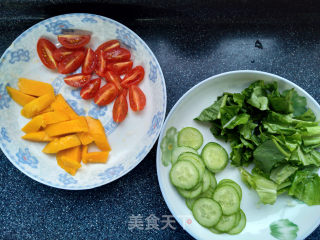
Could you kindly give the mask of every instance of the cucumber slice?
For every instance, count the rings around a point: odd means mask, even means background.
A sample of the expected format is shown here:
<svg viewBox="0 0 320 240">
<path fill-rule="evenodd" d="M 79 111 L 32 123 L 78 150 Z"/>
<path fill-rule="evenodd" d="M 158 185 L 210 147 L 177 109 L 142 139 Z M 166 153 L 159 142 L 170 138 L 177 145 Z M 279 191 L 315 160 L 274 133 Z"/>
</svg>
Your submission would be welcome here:
<svg viewBox="0 0 320 240">
<path fill-rule="evenodd" d="M 178 161 L 182 160 L 186 161 L 190 161 L 191 162 L 195 165 L 199 172 L 199 177 L 201 181 L 203 179 L 203 175 L 205 170 L 205 166 L 200 156 L 196 154 L 190 152 L 186 152 L 179 155 L 181 156 L 178 157 Z"/>
<path fill-rule="evenodd" d="M 217 182 L 215 176 L 215 174 L 209 171 L 210 175 L 210 181 L 211 179 L 210 184 L 210 185 L 213 190 L 217 187 Z"/>
<path fill-rule="evenodd" d="M 197 169 L 194 164 L 189 161 L 185 161 L 181 160 L 174 164 L 170 171 L 170 179 L 172 184 L 177 187 L 183 189 L 190 189 L 196 186 L 200 181 L 199 175 L 199 171 Z"/>
<path fill-rule="evenodd" d="M 233 235 L 238 234 L 245 228 L 246 224 L 246 217 L 243 211 L 240 208 L 240 220 L 238 224 L 239 225 L 237 225 L 229 231 L 228 230 L 228 234 L 229 234 Z"/>
<path fill-rule="evenodd" d="M 210 187 L 211 183 L 211 179 L 209 171 L 206 168 L 203 176 L 202 185 L 202 192 L 206 192 Z"/>
<path fill-rule="evenodd" d="M 226 232 L 230 231 L 233 227 L 235 223 L 236 219 L 236 214 L 232 214 L 234 215 L 227 215 L 229 216 L 223 215 L 222 215 L 219 221 L 214 227 L 217 230 L 221 232 Z"/>
<path fill-rule="evenodd" d="M 213 227 L 209 228 L 208 228 L 212 233 L 217 234 L 221 234 L 224 233 L 217 230 Z"/>
<path fill-rule="evenodd" d="M 233 186 L 228 185 L 224 185 L 217 188 L 216 189 L 214 193 L 213 199 L 218 202 L 221 206 L 223 214 L 226 215 L 230 215 L 234 214 L 239 211 L 240 207 L 240 198 L 236 190 Z"/>
<path fill-rule="evenodd" d="M 181 196 L 183 196 L 185 198 L 190 199 L 198 197 L 202 192 L 202 186 L 204 185 L 200 184 L 194 189 L 188 190 L 177 188 L 177 189 Z"/>
<path fill-rule="evenodd" d="M 234 181 L 229 179 L 224 179 L 220 181 L 218 185 L 218 187 L 225 185 L 230 185 L 234 187 L 237 191 L 241 201 L 242 197 L 242 190 L 240 186 Z"/>
<path fill-rule="evenodd" d="M 215 190 L 210 187 L 208 187 L 210 188 L 206 191 L 200 194 L 198 197 L 190 199 L 191 198 L 187 198 L 186 200 L 186 204 L 189 209 L 192 210 L 193 205 L 196 200 L 200 198 L 208 198 L 212 199 L 213 197 L 214 191 Z"/>
<path fill-rule="evenodd" d="M 192 148 L 188 147 L 179 147 L 175 148 L 172 152 L 171 159 L 172 164 L 174 164 L 178 159 L 179 155 L 185 152 L 191 152 L 195 154 L 198 154 L 196 150 Z"/>
<path fill-rule="evenodd" d="M 186 147 L 190 147 L 196 150 L 200 148 L 202 146 L 203 142 L 203 137 L 199 130 L 196 129 L 192 127 L 184 127 L 178 134 L 178 145 L 179 147 L 183 146 Z"/>
<path fill-rule="evenodd" d="M 227 165 L 228 161 L 228 155 L 225 149 L 217 143 L 211 142 L 205 145 L 202 151 L 201 155 L 204 162 L 207 168 L 211 171 L 215 173 L 222 171 Z"/>
<path fill-rule="evenodd" d="M 198 222 L 200 224 L 205 227 L 212 227 L 219 222 L 220 219 L 222 215 L 222 211 L 220 205 L 215 201 L 211 199 L 207 198 L 199 198 L 199 199 L 195 201 L 192 211 L 195 218 Z"/>
<path fill-rule="evenodd" d="M 239 224 L 241 217 L 240 209 L 236 214 L 235 212 L 236 218 L 236 219 L 235 223 L 233 227 L 237 226 Z"/>
</svg>

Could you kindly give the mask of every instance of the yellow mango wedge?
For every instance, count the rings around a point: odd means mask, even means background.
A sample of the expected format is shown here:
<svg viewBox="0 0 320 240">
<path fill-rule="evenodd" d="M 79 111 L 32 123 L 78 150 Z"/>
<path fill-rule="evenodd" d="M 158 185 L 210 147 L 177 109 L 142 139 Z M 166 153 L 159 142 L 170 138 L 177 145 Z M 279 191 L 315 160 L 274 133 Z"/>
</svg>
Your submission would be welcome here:
<svg viewBox="0 0 320 240">
<path fill-rule="evenodd" d="M 61 94 L 58 94 L 56 97 L 55 101 L 51 104 L 51 109 L 52 107 L 53 111 L 60 111 L 66 113 L 69 117 L 71 119 L 75 119 L 79 117 L 69 105 L 65 100 Z"/>
<path fill-rule="evenodd" d="M 28 103 L 35 99 L 36 97 L 28 95 L 18 90 L 8 86 L 7 85 L 6 89 L 11 98 L 17 103 L 22 106 L 24 106 Z"/>
<path fill-rule="evenodd" d="M 33 100 L 24 106 L 21 112 L 22 115 L 27 118 L 31 118 L 37 115 L 42 111 L 48 107 L 55 99 L 54 95 L 53 93 L 49 93 L 44 95 L 43 95 L 40 97 Z"/>
<path fill-rule="evenodd" d="M 53 124 L 50 125 L 45 128 L 46 133 L 50 136 L 56 136 L 68 134 L 72 133 L 83 132 L 88 132 L 88 125 L 86 119 L 83 117 L 78 117 L 77 119 L 61 122 Z"/>
<path fill-rule="evenodd" d="M 69 118 L 67 114 L 63 112 L 55 111 L 57 112 L 49 112 L 41 114 L 35 117 L 25 125 L 21 130 L 27 133 L 31 132 L 35 132 L 39 130 L 41 128 L 45 128 L 47 125 L 65 121 L 69 120 Z"/>
<path fill-rule="evenodd" d="M 54 140 L 55 139 L 47 135 L 45 131 L 39 131 L 37 132 L 32 132 L 28 133 L 23 136 L 22 135 L 22 139 L 29 140 L 29 141 L 44 142 L 49 142 Z"/>
<path fill-rule="evenodd" d="M 25 78 L 19 78 L 18 85 L 19 90 L 24 93 L 27 94 L 35 96 L 41 96 L 50 93 L 54 94 L 54 90 L 51 84 L 46 83 Z"/>
<path fill-rule="evenodd" d="M 87 145 L 93 142 L 94 140 L 90 133 L 88 132 L 82 132 L 77 134 L 82 144 L 83 145 Z"/>
<path fill-rule="evenodd" d="M 81 151 L 80 146 L 76 146 L 78 147 L 71 148 L 58 152 L 56 156 L 57 162 L 59 166 L 72 175 L 75 175 L 76 171 L 81 167 L 80 160 Z"/>
<path fill-rule="evenodd" d="M 88 145 L 82 145 L 81 154 L 81 158 L 82 162 L 84 158 L 85 160 L 86 156 L 87 152 L 88 154 Z"/>
<path fill-rule="evenodd" d="M 45 153 L 56 153 L 63 150 L 81 145 L 81 143 L 79 139 L 76 134 L 71 134 L 73 135 L 68 135 L 63 137 L 57 138 L 47 144 L 42 151 Z"/>
<path fill-rule="evenodd" d="M 86 119 L 88 124 L 89 130 L 90 131 L 88 131 L 93 138 L 95 143 L 100 150 L 105 151 L 110 151 L 111 149 L 104 129 L 100 121 L 91 117 L 87 116 Z"/>
<path fill-rule="evenodd" d="M 83 163 L 106 163 L 108 158 L 109 152 L 88 152 L 90 153 L 86 153 L 84 158 L 82 158 Z"/>
</svg>

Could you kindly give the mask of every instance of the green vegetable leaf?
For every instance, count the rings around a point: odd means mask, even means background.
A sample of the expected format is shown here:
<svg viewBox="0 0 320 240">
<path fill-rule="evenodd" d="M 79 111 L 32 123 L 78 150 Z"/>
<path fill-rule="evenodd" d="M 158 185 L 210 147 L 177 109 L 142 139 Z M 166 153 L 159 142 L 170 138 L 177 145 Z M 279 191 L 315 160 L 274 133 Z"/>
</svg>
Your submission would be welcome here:
<svg viewBox="0 0 320 240">
<path fill-rule="evenodd" d="M 264 90 L 261 86 L 258 86 L 254 87 L 254 88 L 250 98 L 250 99 L 246 102 L 253 106 L 263 111 L 269 109 L 268 106 L 268 99 Z"/>
<path fill-rule="evenodd" d="M 255 162 L 257 167 L 258 167 L 266 173 L 270 173 L 271 169 L 275 166 L 285 161 L 286 158 L 288 157 L 287 154 L 275 140 L 268 140 L 257 147 L 253 153 L 254 158 L 254 162 Z"/>
<path fill-rule="evenodd" d="M 262 203 L 267 204 L 274 204 L 277 198 L 277 186 L 273 181 L 269 180 L 266 178 L 259 175 L 253 175 L 253 180 L 255 187 L 256 192 L 257 192 Z"/>
<path fill-rule="evenodd" d="M 291 186 L 289 190 L 289 195 L 294 196 L 300 200 L 304 202 L 310 206 L 311 205 L 319 205 L 320 203 L 320 178 L 317 173 L 316 173 L 314 168 L 309 168 L 299 171 L 297 171 L 294 178 Z"/>
<path fill-rule="evenodd" d="M 242 114 L 235 116 L 228 121 L 224 126 L 223 124 L 223 128 L 233 129 L 235 127 L 239 125 L 242 125 L 247 123 L 250 117 L 250 115 L 243 113 L 245 114 Z"/>
<path fill-rule="evenodd" d="M 271 171 L 270 178 L 272 180 L 276 183 L 278 184 L 282 184 L 285 181 L 293 174 L 298 170 L 298 167 L 295 167 L 288 164 L 284 164 L 284 165 L 279 166 L 275 168 Z"/>
<path fill-rule="evenodd" d="M 196 120 L 205 122 L 208 121 L 212 121 L 217 119 L 220 118 L 220 109 L 225 103 L 227 96 L 227 95 L 222 96 L 224 97 L 220 97 L 220 99 L 216 101 L 210 106 L 202 111 L 199 116 L 194 119 Z"/>
<path fill-rule="evenodd" d="M 279 220 L 274 222 L 270 224 L 270 229 L 271 233 L 270 234 L 277 239 L 282 240 L 292 240 L 296 239 L 299 229 L 298 225 L 295 224 L 287 219 L 281 219 Z"/>
</svg>

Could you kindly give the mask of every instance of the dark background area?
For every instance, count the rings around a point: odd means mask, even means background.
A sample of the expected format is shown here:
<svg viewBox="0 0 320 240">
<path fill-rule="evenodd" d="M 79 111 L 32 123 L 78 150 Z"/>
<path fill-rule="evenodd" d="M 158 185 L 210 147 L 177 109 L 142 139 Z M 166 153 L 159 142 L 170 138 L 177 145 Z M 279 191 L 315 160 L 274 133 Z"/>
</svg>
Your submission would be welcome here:
<svg viewBox="0 0 320 240">
<path fill-rule="evenodd" d="M 213 75 L 227 71 L 243 69 L 259 70 L 277 74 L 294 82 L 303 88 L 320 103 L 320 23 L 320 10 L 317 1 L 221 1 L 115 1 L 74 1 L 41 0 L 16 1 L 0 1 L 0 54 L 2 54 L 15 38 L 28 28 L 44 19 L 61 14 L 76 12 L 86 12 L 106 16 L 122 23 L 138 34 L 149 46 L 159 61 L 166 81 L 168 102 L 167 114 L 175 103 L 186 91 L 199 82 Z M 159 218 L 170 213 L 162 197 L 156 175 L 156 144 L 145 159 L 132 171 L 120 179 L 105 186 L 85 191 L 64 191 L 45 186 L 32 180 L 17 170 L 0 151 L 0 239 L 137 239 L 141 240 L 164 239 L 193 239 L 178 224 L 174 224 L 176 231 L 169 228 L 162 230 L 128 230 L 129 216 L 141 214 L 144 218 L 152 214 Z M 320 239 L 320 227 L 306 239 L 311 240 Z M 263 49 L 255 47 L 256 39 L 262 43 Z"/>
</svg>

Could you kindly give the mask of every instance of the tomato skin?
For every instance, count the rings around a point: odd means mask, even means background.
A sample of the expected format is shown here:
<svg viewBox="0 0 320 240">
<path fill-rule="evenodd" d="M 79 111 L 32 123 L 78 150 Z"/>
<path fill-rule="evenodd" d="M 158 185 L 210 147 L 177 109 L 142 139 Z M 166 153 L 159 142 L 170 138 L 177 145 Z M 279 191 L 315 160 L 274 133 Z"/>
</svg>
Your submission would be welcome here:
<svg viewBox="0 0 320 240">
<path fill-rule="evenodd" d="M 86 75 L 79 73 L 81 74 L 78 74 L 70 75 L 64 78 L 64 81 L 67 85 L 78 88 L 81 87 L 85 86 L 90 80 L 91 79 L 91 75 Z"/>
<path fill-rule="evenodd" d="M 107 70 L 112 71 L 117 74 L 120 75 L 125 74 L 131 70 L 132 69 L 133 63 L 132 61 L 127 61 L 125 62 L 121 62 L 111 63 L 107 64 Z"/>
<path fill-rule="evenodd" d="M 76 50 L 68 49 L 64 47 L 59 47 L 61 48 L 57 48 L 53 53 L 53 56 L 57 63 L 58 62 L 62 61 L 63 58 L 67 56 L 72 54 L 74 52 L 78 50 L 79 51 L 85 51 L 85 48 L 81 48 Z"/>
<path fill-rule="evenodd" d="M 82 89 L 81 88 L 80 95 L 82 98 L 87 100 L 93 98 L 99 89 L 101 84 L 101 78 L 91 79 Z"/>
<path fill-rule="evenodd" d="M 137 66 L 128 72 L 123 79 L 121 83 L 121 86 L 125 88 L 129 88 L 132 85 L 136 85 L 140 83 L 143 80 L 145 72 L 144 73 L 144 68 L 141 66 Z"/>
<path fill-rule="evenodd" d="M 95 94 L 94 101 L 95 103 L 100 106 L 104 106 L 112 102 L 117 96 L 119 92 L 118 88 L 112 83 L 107 83 L 107 84 L 100 88 L 96 95 Z"/>
<path fill-rule="evenodd" d="M 100 51 L 100 52 L 96 54 L 96 58 L 97 62 L 96 63 L 95 72 L 98 76 L 103 77 L 104 77 L 106 70 L 107 63 L 105 59 L 103 57 L 102 51 Z"/>
<path fill-rule="evenodd" d="M 85 58 L 82 67 L 82 73 L 85 74 L 93 74 L 91 73 L 95 70 L 96 64 L 96 55 L 94 51 L 90 48 L 88 48 L 85 53 Z"/>
<path fill-rule="evenodd" d="M 58 64 L 58 72 L 64 74 L 68 74 L 73 72 L 79 68 L 83 62 L 85 56 L 83 51 L 76 51 L 71 54 L 63 58 Z"/>
<path fill-rule="evenodd" d="M 136 111 L 140 111 L 143 110 L 146 104 L 146 97 L 142 90 L 137 86 L 135 85 L 133 85 L 129 87 L 129 100 L 131 109 L 136 112 Z"/>
<path fill-rule="evenodd" d="M 128 112 L 128 104 L 126 98 L 124 94 L 120 94 L 116 99 L 114 104 L 113 107 L 113 120 L 118 123 L 122 122 L 126 117 Z"/>
<path fill-rule="evenodd" d="M 105 52 L 106 51 L 118 48 L 120 47 L 120 42 L 117 40 L 111 40 L 106 42 L 105 42 L 99 46 L 96 50 L 96 53 L 99 53 L 101 51 Z"/>
<path fill-rule="evenodd" d="M 121 80 L 120 76 L 111 71 L 107 71 L 105 74 L 105 78 L 107 82 L 113 83 L 118 89 L 120 91 L 122 90 L 121 83 L 120 85 Z"/>
<path fill-rule="evenodd" d="M 120 48 L 113 49 L 103 52 L 103 56 L 107 62 L 119 62 L 126 61 L 130 60 L 131 56 L 131 54 L 129 50 L 120 47 Z"/>
<path fill-rule="evenodd" d="M 91 37 L 90 35 L 59 35 L 58 37 L 58 41 L 66 48 L 71 49 L 75 49 L 80 48 L 86 45 L 90 41 Z"/>
<path fill-rule="evenodd" d="M 37 43 L 37 52 L 39 57 L 41 61 L 47 68 L 52 69 L 56 69 L 57 67 L 57 63 L 53 56 L 53 54 L 56 49 L 55 45 L 51 42 L 48 40 L 44 38 L 40 38 Z"/>
</svg>

